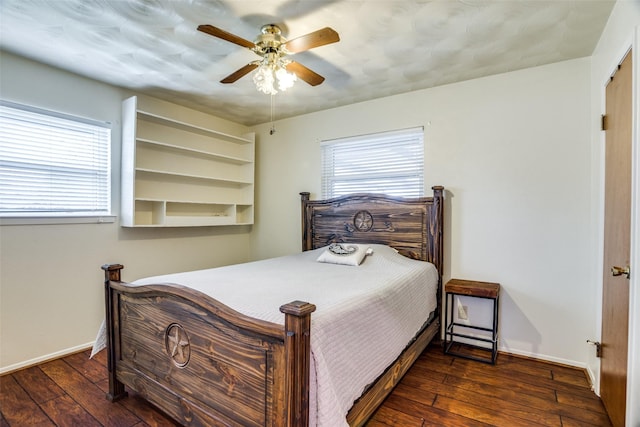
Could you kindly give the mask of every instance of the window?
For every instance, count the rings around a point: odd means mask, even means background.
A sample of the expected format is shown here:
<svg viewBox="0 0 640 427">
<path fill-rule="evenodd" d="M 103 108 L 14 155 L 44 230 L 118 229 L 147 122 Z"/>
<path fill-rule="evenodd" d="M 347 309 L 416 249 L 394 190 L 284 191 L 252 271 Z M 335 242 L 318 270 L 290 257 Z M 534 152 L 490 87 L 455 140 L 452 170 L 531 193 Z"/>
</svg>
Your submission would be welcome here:
<svg viewBox="0 0 640 427">
<path fill-rule="evenodd" d="M 101 123 L 0 100 L 0 217 L 49 217 L 110 215 L 110 145 L 111 131 L 108 123 Z"/>
<path fill-rule="evenodd" d="M 321 142 L 322 164 L 322 198 L 330 198 L 358 192 L 384 193 L 391 196 L 420 197 L 424 195 L 424 156 L 423 127 L 325 141 Z"/>
</svg>

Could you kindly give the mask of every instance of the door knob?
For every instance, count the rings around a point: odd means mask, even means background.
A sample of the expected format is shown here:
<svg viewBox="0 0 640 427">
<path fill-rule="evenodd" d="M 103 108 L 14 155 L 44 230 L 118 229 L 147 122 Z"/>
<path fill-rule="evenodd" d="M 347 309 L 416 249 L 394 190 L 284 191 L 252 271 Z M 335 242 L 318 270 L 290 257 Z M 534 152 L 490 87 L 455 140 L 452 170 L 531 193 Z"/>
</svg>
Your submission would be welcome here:
<svg viewBox="0 0 640 427">
<path fill-rule="evenodd" d="M 612 266 L 611 269 L 612 276 L 616 276 L 625 275 L 628 280 L 630 277 L 630 267 L 628 266 L 625 268 L 620 267 L 616 266 Z"/>
</svg>

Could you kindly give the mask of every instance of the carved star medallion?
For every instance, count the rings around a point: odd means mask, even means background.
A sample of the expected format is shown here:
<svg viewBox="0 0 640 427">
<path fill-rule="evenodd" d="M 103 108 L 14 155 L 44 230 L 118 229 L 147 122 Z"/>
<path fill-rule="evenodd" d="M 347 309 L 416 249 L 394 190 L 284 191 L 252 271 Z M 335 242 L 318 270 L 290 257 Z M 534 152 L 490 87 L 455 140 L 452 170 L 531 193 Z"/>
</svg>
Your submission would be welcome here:
<svg viewBox="0 0 640 427">
<path fill-rule="evenodd" d="M 368 231 L 372 228 L 373 224 L 373 218 L 370 212 L 364 210 L 357 212 L 354 216 L 354 224 L 355 228 L 359 231 Z"/>
<path fill-rule="evenodd" d="M 165 337 L 166 351 L 178 367 L 185 367 L 189 361 L 190 355 L 190 343 L 186 332 L 182 326 L 174 323 L 169 326 L 166 331 L 166 339 Z"/>
</svg>

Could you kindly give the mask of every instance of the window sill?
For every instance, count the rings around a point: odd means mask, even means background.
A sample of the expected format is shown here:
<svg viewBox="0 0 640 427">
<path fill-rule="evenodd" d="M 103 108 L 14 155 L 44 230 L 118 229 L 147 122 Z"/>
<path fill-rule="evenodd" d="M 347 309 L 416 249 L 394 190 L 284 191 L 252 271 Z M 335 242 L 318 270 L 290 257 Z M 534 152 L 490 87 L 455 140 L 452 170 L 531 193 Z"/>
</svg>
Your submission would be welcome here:
<svg viewBox="0 0 640 427">
<path fill-rule="evenodd" d="M 107 223 L 114 223 L 116 219 L 116 215 L 103 215 L 99 216 L 75 216 L 53 217 L 20 217 L 16 216 L 12 217 L 0 217 L 0 226 L 9 225 L 44 225 L 48 224 L 52 225 L 59 224 L 89 224 L 94 223 L 98 224 Z"/>
</svg>

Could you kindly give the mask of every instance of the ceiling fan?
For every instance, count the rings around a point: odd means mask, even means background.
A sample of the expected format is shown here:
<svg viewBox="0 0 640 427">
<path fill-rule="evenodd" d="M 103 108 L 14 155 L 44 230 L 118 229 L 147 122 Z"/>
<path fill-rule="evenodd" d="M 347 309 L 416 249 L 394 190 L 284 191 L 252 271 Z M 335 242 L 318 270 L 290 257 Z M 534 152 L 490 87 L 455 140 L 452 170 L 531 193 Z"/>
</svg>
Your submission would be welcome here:
<svg viewBox="0 0 640 427">
<path fill-rule="evenodd" d="M 254 76 L 254 81 L 259 90 L 269 94 L 278 93 L 273 84 L 277 83 L 281 91 L 292 85 L 297 77 L 313 86 L 320 84 L 326 79 L 300 63 L 290 60 L 286 56 L 340 41 L 338 33 L 334 30 L 328 27 L 316 31 L 287 41 L 281 34 L 281 30 L 276 24 L 269 24 L 263 26 L 256 40 L 252 42 L 211 25 L 199 25 L 197 30 L 249 49 L 262 58 L 249 63 L 221 80 L 221 83 L 233 83 L 257 68 L 258 72 Z"/>
</svg>

